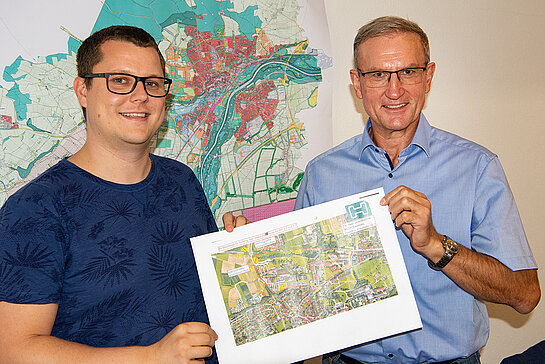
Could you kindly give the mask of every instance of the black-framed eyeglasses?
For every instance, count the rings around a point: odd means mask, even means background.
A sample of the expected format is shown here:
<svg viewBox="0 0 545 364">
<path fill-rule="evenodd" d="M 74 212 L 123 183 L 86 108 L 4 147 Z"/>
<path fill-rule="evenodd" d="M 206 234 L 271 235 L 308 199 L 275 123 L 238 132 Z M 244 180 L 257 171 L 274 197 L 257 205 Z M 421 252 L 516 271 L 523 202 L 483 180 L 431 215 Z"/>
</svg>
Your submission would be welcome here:
<svg viewBox="0 0 545 364">
<path fill-rule="evenodd" d="M 142 82 L 142 83 L 147 94 L 152 97 L 163 97 L 168 94 L 172 80 L 168 78 L 151 76 L 152 77 L 141 77 L 125 73 L 97 73 L 93 74 L 89 74 L 82 77 L 89 79 L 94 78 L 105 78 L 108 91 L 117 94 L 123 95 L 132 93 L 135 89 L 138 82 Z"/>
<path fill-rule="evenodd" d="M 363 72 L 358 68 L 356 68 L 359 74 L 362 76 L 365 87 L 377 88 L 386 86 L 390 81 L 392 74 L 396 74 L 401 84 L 406 85 L 410 85 L 419 84 L 423 79 L 422 77 L 429 64 L 427 64 L 423 67 L 413 67 L 405 68 L 395 71 L 389 71 L 379 70 L 367 72 Z"/>
</svg>

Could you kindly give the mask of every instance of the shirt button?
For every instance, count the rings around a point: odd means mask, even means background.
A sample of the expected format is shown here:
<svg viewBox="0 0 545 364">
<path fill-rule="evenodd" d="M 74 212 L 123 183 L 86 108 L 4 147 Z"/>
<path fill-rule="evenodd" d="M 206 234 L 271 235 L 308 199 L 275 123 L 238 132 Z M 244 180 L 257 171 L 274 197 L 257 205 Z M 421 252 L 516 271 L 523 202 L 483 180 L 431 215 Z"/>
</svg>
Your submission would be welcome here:
<svg viewBox="0 0 545 364">
<path fill-rule="evenodd" d="M 393 178 L 393 174 L 391 173 L 389 173 L 388 176 L 389 178 Z"/>
</svg>

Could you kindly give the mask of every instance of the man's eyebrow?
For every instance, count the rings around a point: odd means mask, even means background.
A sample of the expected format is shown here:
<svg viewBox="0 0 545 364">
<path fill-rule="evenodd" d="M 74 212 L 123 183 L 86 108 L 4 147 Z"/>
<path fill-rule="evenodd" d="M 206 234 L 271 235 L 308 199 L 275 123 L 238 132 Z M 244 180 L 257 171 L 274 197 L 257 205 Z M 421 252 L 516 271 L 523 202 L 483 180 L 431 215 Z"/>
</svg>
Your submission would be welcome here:
<svg viewBox="0 0 545 364">
<path fill-rule="evenodd" d="M 385 68 L 371 68 L 367 71 L 363 71 L 366 73 L 368 72 L 385 71 L 389 72 L 393 71 L 397 71 L 410 68 L 420 68 L 425 67 L 425 65 L 415 64 L 411 64 L 409 65 L 405 65 L 398 68 L 393 68 L 389 69 Z"/>
<path fill-rule="evenodd" d="M 160 77 L 162 78 L 167 76 L 162 74 L 163 73 L 158 74 L 154 73 L 146 75 L 138 75 L 129 70 L 123 69 L 115 69 L 106 73 L 120 73 L 132 75 L 140 77 Z"/>
</svg>

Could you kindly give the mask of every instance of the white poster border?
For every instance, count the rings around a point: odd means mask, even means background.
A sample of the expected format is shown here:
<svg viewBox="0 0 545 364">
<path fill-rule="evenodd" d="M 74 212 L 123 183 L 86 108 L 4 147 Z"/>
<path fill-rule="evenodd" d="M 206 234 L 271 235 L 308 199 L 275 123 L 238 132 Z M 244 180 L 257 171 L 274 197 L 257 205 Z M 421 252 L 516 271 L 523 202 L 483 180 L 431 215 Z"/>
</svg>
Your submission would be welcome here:
<svg viewBox="0 0 545 364">
<path fill-rule="evenodd" d="M 292 212 L 236 228 L 232 233 L 221 231 L 192 238 L 191 242 L 211 326 L 219 336 L 215 346 L 221 364 L 240 363 L 289 363 L 318 356 L 322 354 L 405 332 L 420 329 L 422 325 L 394 227 L 386 206 L 382 206 L 378 203 L 384 195 L 383 189 L 379 188 Z M 236 346 L 233 334 L 218 282 L 212 256 L 243 241 L 277 233 L 287 227 L 291 230 L 347 213 L 345 206 L 362 200 L 367 201 L 375 220 L 377 229 L 397 290 L 397 295 L 316 321 L 254 341 Z"/>
</svg>

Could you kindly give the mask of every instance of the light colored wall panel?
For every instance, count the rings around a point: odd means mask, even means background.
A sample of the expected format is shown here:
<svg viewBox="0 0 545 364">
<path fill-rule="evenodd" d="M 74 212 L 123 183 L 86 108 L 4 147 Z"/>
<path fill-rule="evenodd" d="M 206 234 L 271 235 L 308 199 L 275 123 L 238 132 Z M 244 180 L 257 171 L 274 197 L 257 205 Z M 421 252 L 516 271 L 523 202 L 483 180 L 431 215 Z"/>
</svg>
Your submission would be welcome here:
<svg viewBox="0 0 545 364">
<path fill-rule="evenodd" d="M 520 2 L 491 0 L 461 1 L 438 0 L 386 1 L 358 0 L 325 0 L 330 29 L 334 64 L 333 106 L 334 144 L 338 144 L 349 137 L 361 132 L 366 117 L 358 99 L 353 96 L 348 72 L 352 64 L 352 41 L 358 28 L 373 18 L 384 15 L 395 15 L 408 18 L 420 24 L 430 38 L 432 60 L 437 63 L 436 73 L 424 112 L 432 124 L 484 145 L 499 156 L 513 190 L 531 247 L 541 269 L 539 273 L 541 282 L 545 282 L 545 246 L 542 233 L 545 220 L 543 215 L 545 172 L 545 31 L 542 25 L 545 18 L 545 2 L 538 0 Z M 529 315 L 519 315 L 511 308 L 500 305 L 488 305 L 491 319 L 491 332 L 489 342 L 483 351 L 482 361 L 486 364 L 499 363 L 503 357 L 519 352 L 544 339 L 545 308 L 543 302 Z"/>
</svg>

